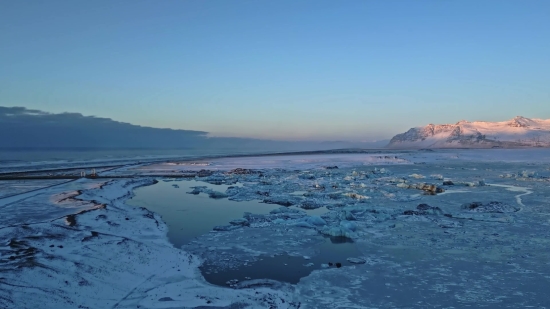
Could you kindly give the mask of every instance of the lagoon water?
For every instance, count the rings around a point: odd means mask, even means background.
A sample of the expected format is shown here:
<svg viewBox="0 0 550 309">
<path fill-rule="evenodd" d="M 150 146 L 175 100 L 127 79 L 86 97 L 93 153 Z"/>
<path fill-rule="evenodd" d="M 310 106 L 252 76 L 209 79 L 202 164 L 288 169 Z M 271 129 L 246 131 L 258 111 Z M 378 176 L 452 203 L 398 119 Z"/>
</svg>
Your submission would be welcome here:
<svg viewBox="0 0 550 309">
<path fill-rule="evenodd" d="M 174 246 L 180 248 L 198 236 L 211 232 L 214 227 L 220 225 L 227 225 L 231 220 L 241 218 L 246 211 L 256 214 L 265 214 L 281 206 L 270 204 L 265 204 L 258 201 L 239 202 L 231 201 L 226 198 L 220 199 L 213 199 L 202 193 L 197 195 L 189 194 L 195 186 L 205 186 L 216 191 L 224 192 L 229 185 L 214 185 L 194 180 L 186 181 L 162 180 L 155 184 L 147 187 L 138 188 L 135 192 L 135 197 L 128 201 L 129 205 L 146 208 L 159 214 L 169 227 L 168 238 Z M 324 242 L 315 248 L 318 254 L 308 259 L 288 255 L 262 256 L 257 262 L 243 263 L 240 267 L 220 270 L 218 265 L 205 263 L 201 268 L 203 275 L 208 282 L 218 285 L 226 285 L 227 281 L 235 279 L 240 281 L 248 279 L 270 279 L 292 283 L 297 283 L 301 278 L 310 274 L 313 270 L 322 268 L 323 264 L 340 262 L 342 266 L 352 265 L 345 258 L 359 255 L 354 243 L 349 240 L 338 238 L 327 238 Z"/>
<path fill-rule="evenodd" d="M 213 199 L 202 193 L 198 195 L 188 194 L 195 186 L 206 186 L 216 191 L 224 192 L 229 185 L 214 185 L 194 180 L 188 181 L 161 181 L 154 185 L 140 188 L 135 191 L 135 196 L 127 203 L 133 206 L 144 207 L 160 215 L 169 228 L 168 235 L 169 240 L 178 248 L 188 243 L 196 237 L 209 232 L 216 226 L 229 224 L 230 220 L 241 218 L 246 211 L 258 214 L 265 214 L 281 206 L 261 203 L 257 201 L 237 202 L 226 199 Z"/>
</svg>

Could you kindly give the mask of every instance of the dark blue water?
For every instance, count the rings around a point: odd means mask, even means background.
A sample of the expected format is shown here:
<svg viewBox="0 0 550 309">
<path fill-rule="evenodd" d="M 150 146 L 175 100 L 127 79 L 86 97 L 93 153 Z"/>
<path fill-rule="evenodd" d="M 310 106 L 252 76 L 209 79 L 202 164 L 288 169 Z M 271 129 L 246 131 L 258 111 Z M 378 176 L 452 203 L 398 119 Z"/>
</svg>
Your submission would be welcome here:
<svg viewBox="0 0 550 309">
<path fill-rule="evenodd" d="M 154 185 L 135 189 L 135 197 L 128 201 L 129 205 L 144 207 L 160 215 L 169 228 L 168 239 L 178 248 L 188 243 L 196 237 L 209 232 L 216 226 L 229 224 L 229 221 L 243 217 L 245 211 L 258 214 L 265 214 L 281 206 L 277 205 L 260 203 L 257 201 L 237 202 L 226 199 L 213 199 L 202 193 L 198 195 L 188 194 L 194 186 L 206 186 L 216 191 L 225 192 L 227 185 L 214 185 L 194 180 L 190 181 L 161 181 Z M 175 189 L 174 185 L 180 187 Z"/>
<path fill-rule="evenodd" d="M 47 149 L 35 148 L 0 149 L 0 162 L 29 162 L 52 161 L 65 161 L 69 162 L 95 160 L 93 161 L 116 160 L 138 158 L 167 157 L 165 158 L 178 157 L 221 155 L 240 153 L 235 149 L 219 149 L 214 151 L 203 149 L 137 149 L 133 148 L 129 149 L 91 148 L 83 148 L 78 148 Z"/>
<path fill-rule="evenodd" d="M 127 203 L 134 206 L 144 207 L 160 215 L 169 227 L 168 238 L 174 246 L 180 248 L 198 236 L 208 233 L 217 225 L 227 225 L 231 220 L 241 218 L 246 211 L 257 214 L 267 214 L 272 210 L 280 207 L 279 205 L 265 204 L 258 201 L 240 202 L 230 201 L 226 199 L 213 199 L 202 193 L 198 195 L 188 194 L 194 186 L 206 186 L 216 191 L 224 192 L 228 185 L 214 185 L 197 181 L 161 181 L 156 184 L 146 187 L 139 188 L 134 192 L 136 196 Z M 220 269 L 219 265 L 213 264 L 207 261 L 201 268 L 201 272 L 207 281 L 213 284 L 225 286 L 228 280 L 269 279 L 292 283 L 296 283 L 303 277 L 307 276 L 314 270 L 324 268 L 331 262 L 333 268 L 338 262 L 343 267 L 351 265 L 346 258 L 360 255 L 354 243 L 345 238 L 330 238 L 326 237 L 324 242 L 314 248 L 319 253 L 307 259 L 287 255 L 263 256 L 257 261 L 244 264 L 235 268 Z"/>
</svg>

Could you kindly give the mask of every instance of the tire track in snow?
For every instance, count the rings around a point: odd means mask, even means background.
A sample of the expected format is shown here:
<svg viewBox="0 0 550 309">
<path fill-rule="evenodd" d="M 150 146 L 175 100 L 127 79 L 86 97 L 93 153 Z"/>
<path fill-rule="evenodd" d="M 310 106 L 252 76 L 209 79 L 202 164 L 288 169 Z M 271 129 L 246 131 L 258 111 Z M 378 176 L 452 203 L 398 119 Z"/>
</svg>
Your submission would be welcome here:
<svg viewBox="0 0 550 309">
<path fill-rule="evenodd" d="M 520 211 L 525 207 L 527 207 L 523 203 L 521 198 L 522 196 L 531 194 L 535 191 L 533 191 L 529 188 L 525 187 L 521 187 L 509 185 L 493 184 L 488 184 L 489 186 L 500 187 L 506 188 L 508 191 L 517 192 L 524 192 L 515 196 L 516 201 L 520 208 L 519 212 Z"/>
</svg>

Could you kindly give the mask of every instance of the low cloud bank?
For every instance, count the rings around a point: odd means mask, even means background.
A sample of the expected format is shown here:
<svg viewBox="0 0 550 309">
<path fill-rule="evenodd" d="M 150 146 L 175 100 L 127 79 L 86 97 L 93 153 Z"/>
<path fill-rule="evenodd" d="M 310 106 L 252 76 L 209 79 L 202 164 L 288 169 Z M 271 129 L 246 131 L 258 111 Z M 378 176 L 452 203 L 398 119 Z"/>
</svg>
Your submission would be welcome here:
<svg viewBox="0 0 550 309">
<path fill-rule="evenodd" d="M 111 119 L 91 116 L 85 116 L 79 113 L 61 113 L 57 114 L 20 107 L 0 107 L 0 148 L 6 149 L 25 148 L 43 149 L 94 148 L 123 149 L 133 148 L 148 149 L 202 149 L 207 150 L 230 149 L 245 151 L 286 151 L 317 150 L 343 148 L 382 148 L 388 141 L 374 143 L 326 142 L 292 142 L 239 138 L 211 138 L 207 137 L 208 132 L 188 130 L 161 129 L 141 126 L 115 121 Z"/>
</svg>

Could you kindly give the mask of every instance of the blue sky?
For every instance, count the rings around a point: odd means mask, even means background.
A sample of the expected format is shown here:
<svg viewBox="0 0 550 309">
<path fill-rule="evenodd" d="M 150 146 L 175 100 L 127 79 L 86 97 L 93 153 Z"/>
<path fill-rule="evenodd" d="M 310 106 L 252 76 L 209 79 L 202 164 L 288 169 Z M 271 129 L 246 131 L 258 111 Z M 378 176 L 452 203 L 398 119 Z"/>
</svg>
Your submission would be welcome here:
<svg viewBox="0 0 550 309">
<path fill-rule="evenodd" d="M 411 127 L 433 123 L 455 122 L 459 120 L 505 120 L 517 115 L 550 119 L 550 0 L 511 1 L 239 1 L 153 1 L 116 1 L 1 1 L 0 7 L 0 105 L 25 107 L 53 112 L 79 112 L 142 125 L 207 131 L 216 136 L 233 136 L 299 140 L 371 140 L 388 138 Z"/>
</svg>

